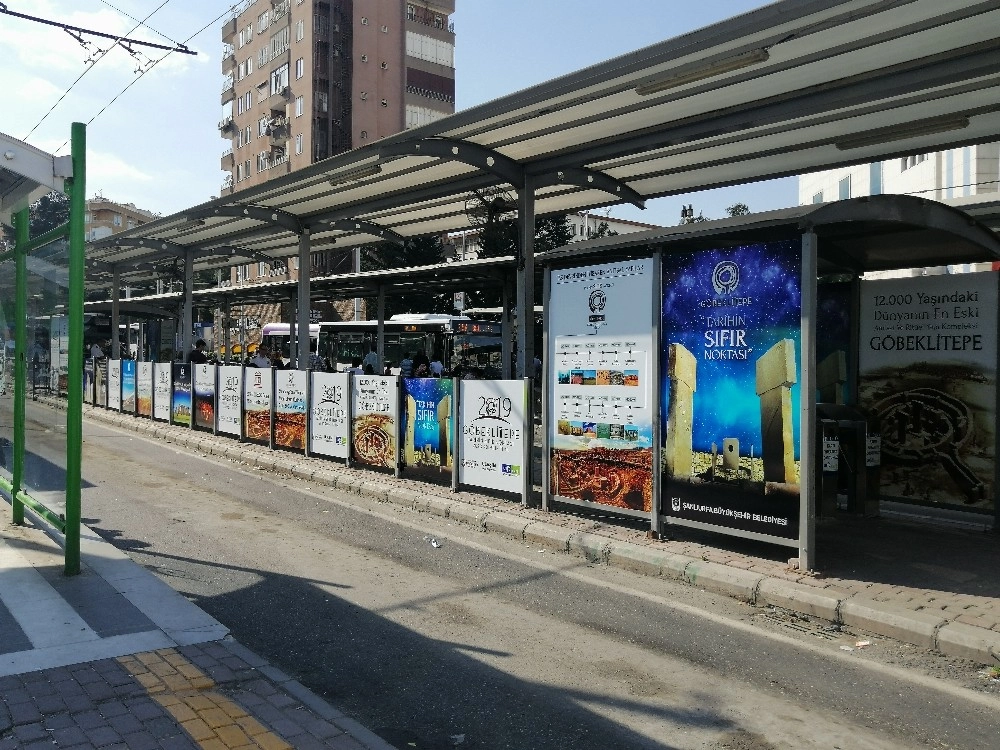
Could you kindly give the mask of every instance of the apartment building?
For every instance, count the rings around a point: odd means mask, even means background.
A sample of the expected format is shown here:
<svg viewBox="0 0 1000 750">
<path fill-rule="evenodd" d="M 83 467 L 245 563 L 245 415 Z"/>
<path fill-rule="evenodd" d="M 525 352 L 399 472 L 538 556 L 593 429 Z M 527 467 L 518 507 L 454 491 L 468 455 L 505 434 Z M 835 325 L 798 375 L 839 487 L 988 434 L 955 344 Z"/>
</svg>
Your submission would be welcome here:
<svg viewBox="0 0 1000 750">
<path fill-rule="evenodd" d="M 221 169 L 227 173 L 221 187 L 224 196 L 403 130 L 430 122 L 454 112 L 455 94 L 453 0 L 406 2 L 399 0 L 245 0 L 222 28 L 223 60 L 222 118 L 219 124 L 220 135 L 230 142 L 221 159 Z"/>
<path fill-rule="evenodd" d="M 155 213 L 140 209 L 131 203 L 120 204 L 99 195 L 86 201 L 86 211 L 84 216 L 85 230 L 85 237 L 86 241 L 92 241 L 135 228 L 158 217 Z"/>
</svg>

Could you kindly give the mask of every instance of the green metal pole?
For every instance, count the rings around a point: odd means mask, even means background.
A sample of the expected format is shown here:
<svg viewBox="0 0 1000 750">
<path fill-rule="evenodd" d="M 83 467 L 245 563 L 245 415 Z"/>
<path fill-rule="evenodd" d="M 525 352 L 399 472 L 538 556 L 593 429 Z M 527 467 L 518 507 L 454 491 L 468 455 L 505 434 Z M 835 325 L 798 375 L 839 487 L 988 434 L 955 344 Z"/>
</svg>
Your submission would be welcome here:
<svg viewBox="0 0 1000 750">
<path fill-rule="evenodd" d="M 18 498 L 18 494 L 23 490 L 25 447 L 26 354 L 27 348 L 26 312 L 27 284 L 26 254 L 29 237 L 29 210 L 25 208 L 16 214 L 15 257 L 15 301 L 14 324 L 15 343 L 13 409 L 12 504 L 14 524 L 24 525 L 24 504 Z"/>
<path fill-rule="evenodd" d="M 67 192 L 70 199 L 68 319 L 69 347 L 67 385 L 68 389 L 66 435 L 66 482 L 65 575 L 74 575 L 80 572 L 81 481 L 82 475 L 83 331 L 84 275 L 85 260 L 84 234 L 86 155 L 86 126 L 82 123 L 73 123 L 71 130 L 71 149 L 73 176 L 68 182 Z"/>
</svg>

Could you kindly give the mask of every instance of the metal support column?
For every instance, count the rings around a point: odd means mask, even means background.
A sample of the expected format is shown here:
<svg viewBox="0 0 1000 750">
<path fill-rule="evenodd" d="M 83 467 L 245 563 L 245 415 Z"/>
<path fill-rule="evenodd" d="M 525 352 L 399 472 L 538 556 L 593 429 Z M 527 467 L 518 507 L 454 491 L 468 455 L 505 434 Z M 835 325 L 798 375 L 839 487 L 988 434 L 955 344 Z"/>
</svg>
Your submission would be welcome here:
<svg viewBox="0 0 1000 750">
<path fill-rule="evenodd" d="M 66 420 L 66 447 L 65 546 L 64 571 L 67 576 L 80 573 L 80 533 L 81 511 L 83 367 L 83 313 L 84 297 L 86 184 L 86 124 L 73 123 L 71 133 L 72 178 L 67 181 L 67 192 L 70 198 L 69 249 L 68 325 L 69 333 L 68 374 L 68 390 Z"/>
<path fill-rule="evenodd" d="M 304 228 L 299 236 L 298 255 L 298 314 L 297 318 L 298 328 L 298 369 L 307 370 L 309 365 L 310 339 L 309 327 L 310 323 L 311 277 L 311 261 L 310 232 L 309 228 Z"/>
<path fill-rule="evenodd" d="M 18 498 L 18 494 L 24 489 L 23 484 L 25 445 L 26 362 L 27 340 L 26 317 L 27 279 L 26 256 L 29 239 L 30 214 L 27 207 L 16 214 L 15 223 L 15 300 L 14 323 L 15 352 L 14 359 L 12 462 L 12 485 L 11 494 L 13 514 L 13 523 L 20 525 L 24 523 L 24 505 Z"/>
<path fill-rule="evenodd" d="M 120 307 L 121 275 L 120 270 L 116 264 L 112 272 L 111 328 L 111 349 L 109 353 L 110 358 L 114 360 L 121 360 L 120 341 Z"/>
<path fill-rule="evenodd" d="M 231 334 L 232 324 L 230 299 L 226 297 L 223 302 L 224 308 L 223 316 L 225 332 L 224 335 L 224 341 L 225 351 L 224 364 L 229 365 L 231 361 L 231 353 L 232 347 Z"/>
<path fill-rule="evenodd" d="M 376 375 L 381 375 L 384 369 L 383 358 L 384 360 L 384 343 L 385 339 L 384 335 L 385 311 L 385 289 L 383 285 L 379 285 L 377 299 L 377 351 L 376 349 L 377 356 Z"/>
<path fill-rule="evenodd" d="M 505 275 L 502 286 L 501 309 L 501 379 L 512 379 L 513 344 L 511 290 L 510 278 Z"/>
<path fill-rule="evenodd" d="M 289 368 L 298 368 L 298 327 L 297 296 L 293 291 L 289 299 Z"/>
<path fill-rule="evenodd" d="M 813 474 L 817 468 L 815 459 L 816 429 L 816 315 L 817 285 L 817 235 L 811 231 L 802 234 L 801 303 L 801 355 L 802 361 L 799 406 L 801 410 L 799 451 L 800 455 L 799 568 L 804 571 L 813 570 L 816 562 L 815 547 L 816 513 L 816 485 Z"/>
<path fill-rule="evenodd" d="M 518 197 L 519 220 L 518 225 L 519 236 L 517 270 L 517 345 L 518 343 L 516 377 L 532 377 L 534 354 L 534 239 L 535 225 L 534 178 L 526 173 Z"/>
<path fill-rule="evenodd" d="M 184 253 L 184 293 L 181 324 L 182 328 L 181 343 L 182 357 L 186 357 L 192 348 L 193 314 L 193 298 L 194 274 L 193 270 L 194 262 L 193 251 L 189 250 Z"/>
</svg>

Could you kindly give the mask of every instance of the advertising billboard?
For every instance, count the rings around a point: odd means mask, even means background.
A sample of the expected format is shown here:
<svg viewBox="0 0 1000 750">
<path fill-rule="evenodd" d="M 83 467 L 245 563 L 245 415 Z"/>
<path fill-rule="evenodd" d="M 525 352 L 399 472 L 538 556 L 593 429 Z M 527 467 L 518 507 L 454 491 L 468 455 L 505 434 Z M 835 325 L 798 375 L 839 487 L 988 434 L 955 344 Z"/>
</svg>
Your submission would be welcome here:
<svg viewBox="0 0 1000 750">
<path fill-rule="evenodd" d="M 153 366 L 154 381 L 153 386 L 153 417 L 158 420 L 169 421 L 171 413 L 172 385 L 172 364 L 168 362 L 155 362 Z"/>
<path fill-rule="evenodd" d="M 338 373 L 312 372 L 310 420 L 310 453 L 344 459 L 349 458 L 349 445 L 350 427 L 348 409 L 348 394 L 350 373 Z"/>
<path fill-rule="evenodd" d="M 375 467 L 395 469 L 397 458 L 397 434 L 398 402 L 397 377 L 391 376 L 353 375 L 352 392 L 352 460 L 358 463 Z"/>
<path fill-rule="evenodd" d="M 664 427 L 662 461 L 662 513 L 672 520 L 693 522 L 789 540 L 797 539 L 799 526 L 799 405 L 801 305 L 801 244 L 799 240 L 712 250 L 664 253 L 662 257 L 661 358 L 661 416 Z"/>
<path fill-rule="evenodd" d="M 125 413 L 134 414 L 136 410 L 136 362 L 133 360 L 121 360 L 121 411 Z"/>
<path fill-rule="evenodd" d="M 548 305 L 548 376 L 549 400 L 550 492 L 559 498 L 605 505 L 637 513 L 651 513 L 653 494 L 653 362 L 656 355 L 653 332 L 654 292 L 657 284 L 653 258 L 640 259 L 551 271 Z"/>
<path fill-rule="evenodd" d="M 271 421 L 272 370 L 268 368 L 258 368 L 248 367 L 244 370 L 243 393 L 243 403 L 244 437 L 249 440 L 270 443 Z"/>
<path fill-rule="evenodd" d="M 241 409 L 243 395 L 242 390 L 243 366 L 219 366 L 218 380 L 217 419 L 217 432 L 239 436 L 241 435 L 242 416 Z"/>
<path fill-rule="evenodd" d="M 461 426 L 460 445 L 459 483 L 515 493 L 523 492 L 523 475 L 528 469 L 523 466 L 524 454 L 526 399 L 525 381 L 463 380 L 459 382 L 460 394 L 460 409 L 459 422 Z"/>
<path fill-rule="evenodd" d="M 308 372 L 300 370 L 280 370 L 274 372 L 274 445 L 296 450 L 304 450 L 306 442 L 307 402 L 307 384 Z"/>
<path fill-rule="evenodd" d="M 136 365 L 136 413 L 140 416 L 151 417 L 153 406 L 153 363 L 149 362 L 138 362 Z"/>
<path fill-rule="evenodd" d="M 216 401 L 216 366 L 208 364 L 196 364 L 192 366 L 193 372 L 193 390 L 195 427 L 208 430 L 214 429 L 215 423 Z"/>
<path fill-rule="evenodd" d="M 175 363 L 173 367 L 172 398 L 171 407 L 171 422 L 178 425 L 190 426 L 192 415 L 192 369 L 193 365 L 185 363 Z"/>
<path fill-rule="evenodd" d="M 861 287 L 859 374 L 859 403 L 880 419 L 881 494 L 885 497 L 987 511 L 994 509 L 993 489 L 996 455 L 996 388 L 998 273 L 985 272 L 863 281 Z"/>
<path fill-rule="evenodd" d="M 403 378 L 402 382 L 404 409 L 402 417 L 404 441 L 404 463 L 410 473 L 417 475 L 435 475 L 453 470 L 453 432 L 452 417 L 453 381 L 449 378 Z"/>
</svg>

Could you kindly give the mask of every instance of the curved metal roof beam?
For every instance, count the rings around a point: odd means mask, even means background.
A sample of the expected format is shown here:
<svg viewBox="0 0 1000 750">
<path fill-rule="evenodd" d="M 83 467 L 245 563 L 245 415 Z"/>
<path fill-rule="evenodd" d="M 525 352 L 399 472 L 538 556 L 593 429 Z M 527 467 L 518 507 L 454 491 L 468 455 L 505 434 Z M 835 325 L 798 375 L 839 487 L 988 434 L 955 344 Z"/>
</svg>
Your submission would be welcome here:
<svg viewBox="0 0 1000 750">
<path fill-rule="evenodd" d="M 272 263 L 281 259 L 275 258 L 260 252 L 233 245 L 222 245 L 211 248 L 207 248 L 196 251 L 194 258 L 211 258 L 215 257 L 232 258 L 247 258 L 263 262 Z"/>
<path fill-rule="evenodd" d="M 401 244 L 405 243 L 405 238 L 394 231 L 372 222 L 356 219 L 340 219 L 336 220 L 323 220 L 317 223 L 334 230 L 348 232 L 353 231 L 366 233 L 378 237 L 383 240 Z"/>
<path fill-rule="evenodd" d="M 168 241 L 150 237 L 118 237 L 110 245 L 118 247 L 141 247 L 156 251 L 161 251 L 183 257 L 194 248 L 190 246 L 182 245 Z"/>
<path fill-rule="evenodd" d="M 441 138 L 428 138 L 417 140 L 412 140 L 379 146 L 379 159 L 395 156 L 425 156 L 463 162 L 492 174 L 512 185 L 517 189 L 522 189 L 524 182 L 524 170 L 520 164 L 497 151 L 475 144 L 455 139 Z"/>
<path fill-rule="evenodd" d="M 612 195 L 641 209 L 645 209 L 645 198 L 625 183 L 615 179 L 602 172 L 580 168 L 565 168 L 551 173 L 536 175 L 536 188 L 557 185 L 571 185 L 582 188 L 595 188 Z"/>
<path fill-rule="evenodd" d="M 269 224 L 278 226 L 298 234 L 302 234 L 305 228 L 297 216 L 284 210 L 247 204 L 234 204 L 225 206 L 218 206 L 208 209 L 190 212 L 186 214 L 189 219 L 194 220 L 215 217 L 251 218 Z"/>
</svg>

